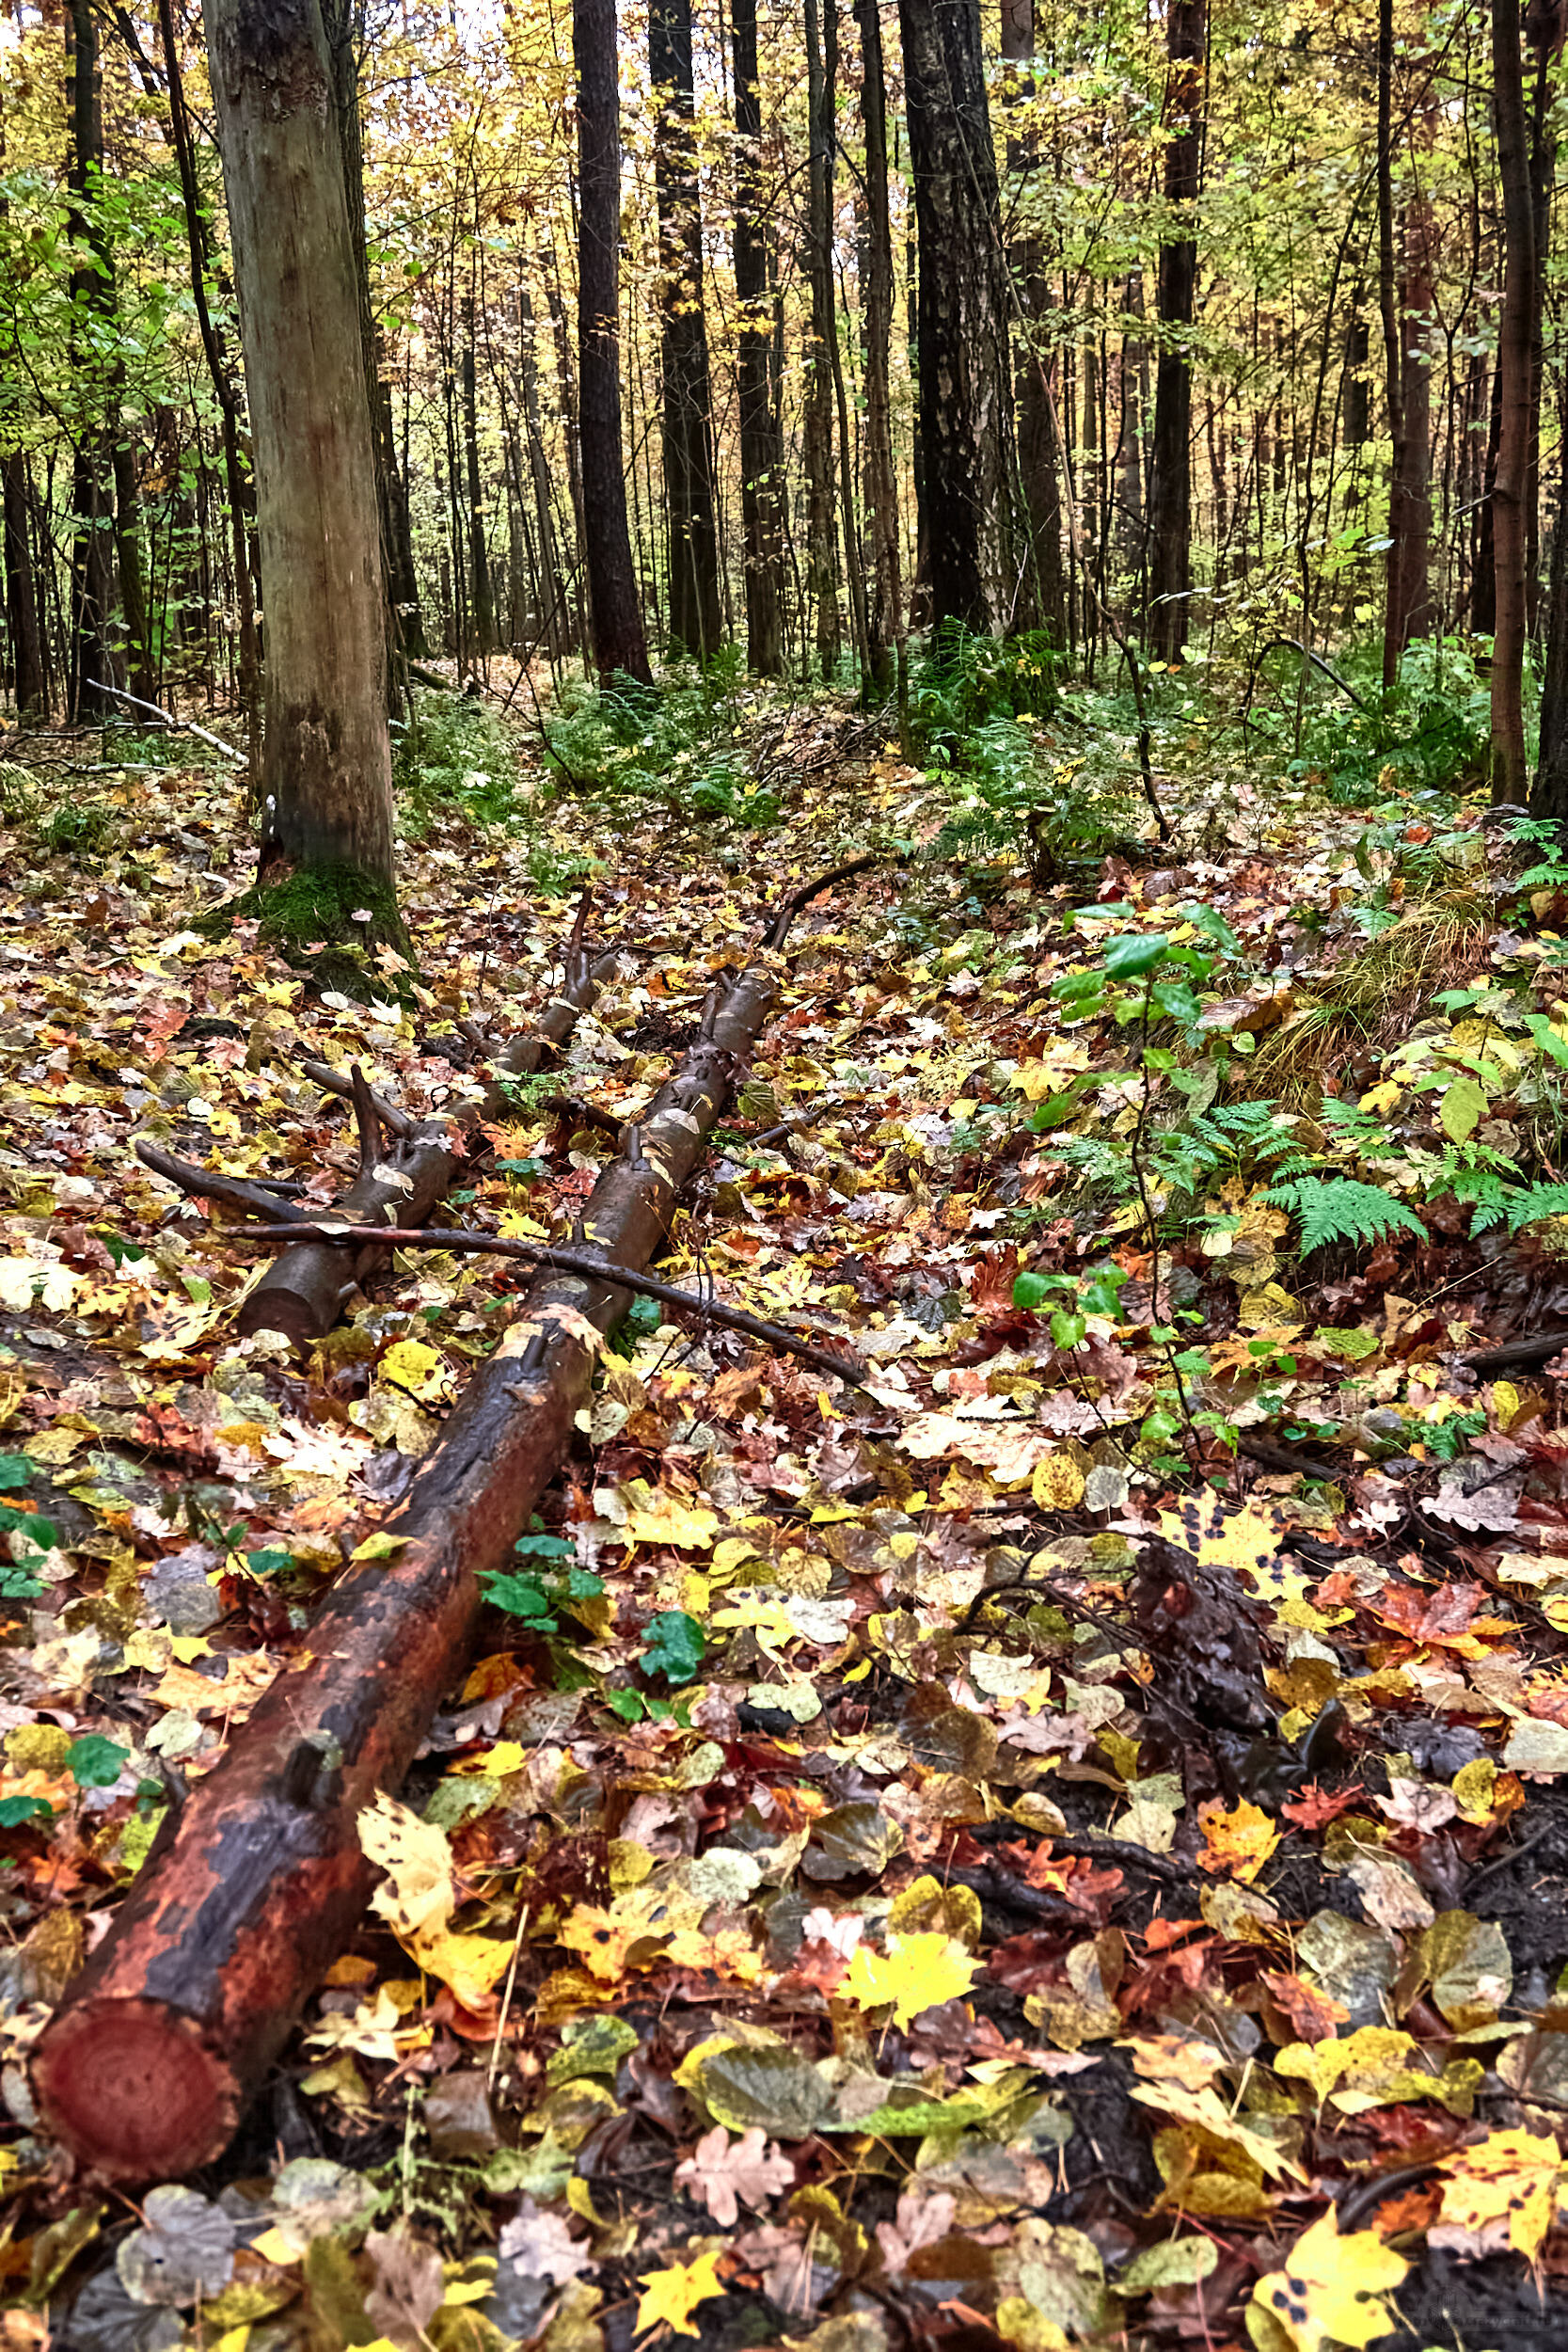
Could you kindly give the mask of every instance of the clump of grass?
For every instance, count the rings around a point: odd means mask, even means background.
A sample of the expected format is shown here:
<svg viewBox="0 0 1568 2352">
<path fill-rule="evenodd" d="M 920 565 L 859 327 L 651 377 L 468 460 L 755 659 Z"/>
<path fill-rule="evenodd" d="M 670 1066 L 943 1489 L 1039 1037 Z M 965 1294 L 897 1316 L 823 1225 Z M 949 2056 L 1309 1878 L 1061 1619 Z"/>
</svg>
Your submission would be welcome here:
<svg viewBox="0 0 1568 2352">
<path fill-rule="evenodd" d="M 420 840 L 438 816 L 461 815 L 480 825 L 502 824 L 515 819 L 518 787 L 513 751 L 497 715 L 482 702 L 460 694 L 420 693 L 413 723 L 394 726 L 393 779 L 407 836 Z"/>
<path fill-rule="evenodd" d="M 39 828 L 40 844 L 48 854 L 89 860 L 101 859 L 112 847 L 121 828 L 121 813 L 103 802 L 66 803 L 55 808 Z"/>
</svg>

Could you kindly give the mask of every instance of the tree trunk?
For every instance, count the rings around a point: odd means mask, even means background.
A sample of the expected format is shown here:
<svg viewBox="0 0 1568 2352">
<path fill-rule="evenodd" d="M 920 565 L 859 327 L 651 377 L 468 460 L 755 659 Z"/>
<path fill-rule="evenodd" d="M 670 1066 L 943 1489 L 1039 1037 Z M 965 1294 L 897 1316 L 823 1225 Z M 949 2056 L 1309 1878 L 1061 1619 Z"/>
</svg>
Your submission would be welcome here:
<svg viewBox="0 0 1568 2352">
<path fill-rule="evenodd" d="M 783 670 L 782 457 L 771 388 L 771 309 L 761 151 L 762 123 L 757 55 L 756 0 L 733 0 L 732 29 L 736 141 L 734 261 L 737 318 L 736 373 L 749 666 L 757 675 L 777 676 Z"/>
<path fill-rule="evenodd" d="M 1492 798 L 1499 805 L 1524 803 L 1527 776 L 1523 708 L 1523 666 L 1527 628 L 1525 500 L 1528 481 L 1533 304 L 1537 267 L 1517 0 L 1491 0 L 1497 163 L 1504 215 L 1504 278 L 1498 334 L 1500 430 L 1493 501 L 1496 611 L 1491 684 Z"/>
<path fill-rule="evenodd" d="M 349 896 L 362 877 L 380 888 L 385 923 L 393 872 L 393 819 L 387 703 L 385 603 L 370 404 L 331 70 L 319 0 L 204 0 L 205 24 L 232 241 L 252 425 L 266 616 L 266 707 L 261 859 L 263 878 L 297 867 L 323 877 L 336 868 Z"/>
<path fill-rule="evenodd" d="M 111 634 L 117 601 L 113 557 L 115 524 L 111 489 L 113 436 L 88 415 L 79 426 L 72 459 L 71 621 L 68 662 L 68 715 L 73 723 L 93 723 L 113 713 L 119 673 Z M 112 266 L 101 218 L 103 137 L 98 29 L 89 0 L 71 0 L 66 23 L 69 101 L 71 133 L 68 183 L 72 199 L 67 232 L 94 256 L 72 269 L 71 290 L 74 319 L 113 310 Z M 71 366 L 80 380 L 94 373 L 73 324 Z M 87 405 L 89 410 L 106 388 L 89 383 Z"/>
<path fill-rule="evenodd" d="M 1551 66 L 1561 48 L 1563 34 L 1562 0 L 1550 0 L 1550 4 L 1527 9 L 1525 29 L 1535 54 L 1535 88 L 1530 119 L 1529 159 L 1535 263 L 1531 286 L 1529 414 L 1528 426 L 1525 508 L 1527 628 L 1533 639 L 1539 625 L 1540 544 L 1540 420 L 1544 370 L 1544 306 L 1557 150 L 1553 125 Z"/>
<path fill-rule="evenodd" d="M 574 640 L 571 609 L 560 561 L 551 492 L 550 470 L 542 431 L 535 322 L 527 279 L 518 280 L 519 371 L 531 484 L 538 535 L 538 566 L 541 597 L 547 608 L 540 615 L 541 639 L 552 658 L 569 650 Z"/>
<path fill-rule="evenodd" d="M 1036 235 L 1016 237 L 1009 247 L 1008 263 L 1022 322 L 1016 357 L 1017 458 L 1022 504 L 1022 572 L 1017 613 L 1020 625 L 1043 628 L 1057 646 L 1066 643 L 1066 587 L 1062 543 L 1062 510 L 1054 432 L 1051 421 L 1047 364 L 1038 338 L 1052 306 L 1043 245 Z M 1014 80 L 1006 86 L 1008 97 L 1018 96 L 1034 86 L 1034 0 L 1001 0 L 1001 56 L 1015 71 Z M 1008 169 L 1022 179 L 1038 167 L 1038 135 L 1033 126 L 1024 139 L 1008 138 Z"/>
<path fill-rule="evenodd" d="M 714 452 L 709 366 L 704 303 L 703 235 L 696 151 L 690 0 L 650 0 L 648 24 L 649 67 L 654 106 L 654 158 L 658 230 L 661 330 L 661 436 L 667 529 L 669 630 L 673 644 L 702 663 L 713 656 L 721 638 L 714 493 Z"/>
<path fill-rule="evenodd" d="M 918 301 L 920 407 L 934 625 L 959 623 L 978 632 L 1000 634 L 1012 625 L 1017 586 L 1013 505 L 1013 445 L 1006 268 L 981 48 L 979 0 L 900 0 L 908 125 L 920 244 Z"/>
<path fill-rule="evenodd" d="M 1558 510 L 1553 534 L 1549 589 L 1545 626 L 1545 657 L 1541 699 L 1539 760 L 1529 800 L 1530 815 L 1568 826 L 1568 470 L 1565 467 L 1560 479 Z M 1560 430 L 1568 435 L 1568 403 L 1560 403 Z"/>
<path fill-rule="evenodd" d="M 473 296 L 467 295 L 462 302 L 462 423 L 467 489 L 470 599 L 474 621 L 475 651 L 483 658 L 494 651 L 496 643 L 494 590 L 485 535 L 477 418 L 477 376 L 474 340 L 475 313 Z"/>
<path fill-rule="evenodd" d="M 27 458 L 20 450 L 7 452 L 0 459 L 0 498 L 3 501 L 4 564 L 6 619 L 13 694 L 18 717 L 24 721 L 47 715 L 47 695 L 28 522 Z"/>
<path fill-rule="evenodd" d="M 1400 658 L 1412 639 L 1430 634 L 1434 617 L 1429 577 L 1431 523 L 1431 374 L 1427 337 L 1434 297 L 1432 263 L 1433 221 L 1429 203 L 1418 194 L 1407 206 L 1404 229 L 1404 265 L 1399 297 L 1400 430 L 1393 448 L 1388 529 L 1392 545 L 1388 552 L 1383 681 L 1387 688 L 1397 680 Z"/>
<path fill-rule="evenodd" d="M 1202 107 L 1207 35 L 1207 0 L 1169 0 L 1164 119 L 1170 134 L 1164 153 L 1164 196 L 1184 231 L 1160 246 L 1156 310 L 1161 331 L 1150 453 L 1148 644 L 1153 654 L 1169 662 L 1179 660 L 1187 639 L 1191 587 L 1191 363 L 1187 345 L 1195 313 L 1197 255 L 1192 226 L 1200 187 L 1203 138 Z"/>
<path fill-rule="evenodd" d="M 619 239 L 621 180 L 616 0 L 573 0 L 574 53 L 578 81 L 579 231 L 579 427 L 586 558 L 594 662 L 605 685 L 619 671 L 651 684 L 651 673 L 632 561 L 623 468 L 619 361 Z"/>
<path fill-rule="evenodd" d="M 830 345 L 837 331 L 832 265 L 832 226 L 835 90 L 829 84 L 821 37 L 820 0 L 804 0 L 804 35 L 807 69 L 809 150 L 807 268 L 811 291 L 811 316 L 806 346 L 806 381 L 802 435 L 807 493 L 807 595 L 815 608 L 816 658 L 821 676 L 830 680 L 836 670 L 841 651 L 833 457 L 832 383 Z M 825 0 L 831 10 L 837 0 Z"/>
<path fill-rule="evenodd" d="M 867 646 L 870 687 L 881 700 L 904 681 L 906 660 L 895 469 L 892 435 L 889 372 L 894 299 L 893 254 L 889 201 L 884 57 L 879 0 L 857 0 L 863 72 L 862 108 L 864 134 L 866 227 L 863 310 L 865 347 L 865 437 L 863 499 L 872 556 L 871 588 L 867 607 Z"/>
</svg>

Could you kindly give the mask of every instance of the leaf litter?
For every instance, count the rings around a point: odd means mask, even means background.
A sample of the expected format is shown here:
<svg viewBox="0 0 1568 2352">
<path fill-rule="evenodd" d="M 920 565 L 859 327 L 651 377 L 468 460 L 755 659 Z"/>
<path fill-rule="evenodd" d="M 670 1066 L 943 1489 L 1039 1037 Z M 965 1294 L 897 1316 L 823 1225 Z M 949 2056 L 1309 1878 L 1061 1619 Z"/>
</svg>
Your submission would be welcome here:
<svg viewBox="0 0 1568 2352">
<path fill-rule="evenodd" d="M 490 1592 L 481 1651 L 407 1783 L 361 1817 L 372 1902 L 223 2168 L 111 2203 L 34 2129 L 26 2053 L 176 1804 L 308 1637 L 313 1604 L 342 1563 L 388 1556 L 381 1524 L 524 1287 L 510 1264 L 409 1251 L 308 1356 L 233 1326 L 255 1262 L 134 1158 L 135 1138 L 328 1203 L 354 1168 L 353 1119 L 301 1066 L 358 1060 L 372 1087 L 422 1118 L 478 1095 L 463 1015 L 506 1029 L 546 1004 L 569 914 L 516 843 L 450 815 L 407 861 L 420 972 L 384 953 L 361 997 L 317 995 L 242 922 L 221 936 L 188 920 L 229 885 L 177 857 L 151 787 L 126 778 L 124 845 L 70 898 L 5 905 L 3 1337 L 0 2042 L 8 2345 L 265 2352 L 376 2343 L 437 2352 L 609 2352 L 671 2339 L 864 2352 L 973 2336 L 1023 2346 L 1206 2344 L 1547 2343 L 1567 2259 L 1568 1450 L 1553 1359 L 1466 1359 L 1568 1319 L 1554 1122 L 1568 1031 L 1554 936 L 1469 812 L 1442 839 L 1465 905 L 1413 874 L 1402 834 L 1307 803 L 1249 807 L 1233 854 L 1166 872 L 1116 856 L 1073 890 L 927 864 L 870 876 L 816 911 L 730 1122 L 682 1206 L 663 1271 L 858 1353 L 861 1390 L 650 1305 L 606 1354 L 570 1466 Z M 713 972 L 754 939 L 763 891 L 696 833 L 637 850 L 591 802 L 550 813 L 562 871 L 591 867 L 617 967 L 548 1087 L 521 1084 L 457 1210 L 477 1230 L 542 1241 L 566 1229 L 612 1143 L 571 1101 L 626 1119 L 672 1067 Z M 846 720 L 841 757 L 790 798 L 766 865 L 784 880 L 816 870 L 835 826 L 930 839 L 942 812 L 897 755 Z M 186 836 L 233 845 L 211 775 L 175 777 Z M 1367 1019 L 1369 932 L 1383 974 L 1418 973 L 1391 1016 Z"/>
</svg>

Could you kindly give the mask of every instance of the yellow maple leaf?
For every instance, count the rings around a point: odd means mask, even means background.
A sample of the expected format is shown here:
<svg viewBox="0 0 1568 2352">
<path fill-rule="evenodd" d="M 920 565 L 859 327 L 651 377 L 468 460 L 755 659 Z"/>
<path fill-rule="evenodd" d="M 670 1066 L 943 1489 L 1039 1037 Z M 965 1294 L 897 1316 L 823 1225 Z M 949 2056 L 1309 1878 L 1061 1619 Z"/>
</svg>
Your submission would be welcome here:
<svg viewBox="0 0 1568 2352">
<path fill-rule="evenodd" d="M 622 1530 L 628 1542 L 700 1550 L 710 1549 L 720 1523 L 717 1513 L 705 1503 L 690 1503 L 667 1488 L 652 1488 L 644 1479 L 632 1479 L 622 1484 L 615 1491 L 618 1503 L 625 1509 Z"/>
<path fill-rule="evenodd" d="M 861 2008 L 870 2010 L 893 2004 L 895 2022 L 901 2030 L 925 2010 L 969 1992 L 979 1963 L 956 1939 L 932 1931 L 905 1936 L 889 1932 L 885 1957 L 863 1944 L 855 1948 L 843 1990 Z"/>
<path fill-rule="evenodd" d="M 722 1928 L 710 1934 L 694 1928 L 682 1928 L 671 1938 L 666 1956 L 673 1964 L 714 1973 L 736 1982 L 756 1984 L 764 1975 L 763 1961 L 745 1928 Z"/>
<path fill-rule="evenodd" d="M 1198 1819 L 1206 1842 L 1199 1857 L 1200 1867 L 1212 1872 L 1223 1871 L 1244 1883 L 1252 1882 L 1279 1844 L 1279 1833 L 1271 1817 L 1245 1798 L 1229 1810 L 1217 1798 L 1199 1806 Z"/>
<path fill-rule="evenodd" d="M 511 1963 L 513 1947 L 512 1940 L 467 1933 L 453 1933 L 443 1929 L 433 1933 L 399 1938 L 404 1947 L 421 1968 L 449 1987 L 462 2008 L 470 2012 L 480 2011 Z"/>
<path fill-rule="evenodd" d="M 392 1383 L 422 1402 L 449 1398 L 454 1391 L 454 1375 L 438 1350 L 421 1342 L 404 1338 L 388 1348 L 377 1365 L 377 1376 L 381 1381 Z"/>
<path fill-rule="evenodd" d="M 388 1881 L 372 1895 L 371 1907 L 386 1918 L 399 1937 L 432 1935 L 444 1929 L 457 1904 L 451 1851 L 445 1831 L 422 1820 L 409 1807 L 384 1794 L 356 1816 L 360 1845 L 369 1859 L 386 1871 Z"/>
<path fill-rule="evenodd" d="M 1371 2231 L 1338 2234 L 1337 2215 L 1332 2207 L 1295 2243 L 1285 2268 L 1259 2279 L 1252 2296 L 1253 2310 L 1298 2352 L 1320 2352 L 1329 2343 L 1361 2348 L 1394 2330 L 1399 2322 L 1380 2297 L 1403 2280 L 1410 2265 Z M 1270 2341 L 1263 2329 L 1248 2327 L 1256 2344 Z"/>
<path fill-rule="evenodd" d="M 1554 2216 L 1557 2189 L 1564 2170 L 1556 2139 L 1519 2129 L 1498 2129 L 1478 2144 L 1456 2151 L 1442 2163 L 1446 2173 L 1440 2219 L 1443 2224 L 1475 2232 L 1507 2215 L 1511 2248 L 1533 2261 Z"/>
<path fill-rule="evenodd" d="M 566 1948 L 581 1955 L 594 1976 L 606 1982 L 616 1982 L 627 1972 L 633 1947 L 657 1938 L 662 1947 L 676 1922 L 670 1918 L 655 1926 L 654 1915 L 667 1909 L 663 1896 L 656 1890 L 637 1886 L 617 1897 L 610 1907 L 578 1903 L 560 1931 L 559 1940 Z"/>
<path fill-rule="evenodd" d="M 664 2322 L 676 2333 L 695 2338 L 701 2330 L 689 2323 L 691 2312 L 701 2301 L 721 2296 L 724 2291 L 717 2277 L 718 2253 L 710 2251 L 698 2256 L 691 2264 L 674 2264 L 666 2268 L 640 2276 L 641 2295 L 634 2331 L 641 2333 Z"/>
</svg>

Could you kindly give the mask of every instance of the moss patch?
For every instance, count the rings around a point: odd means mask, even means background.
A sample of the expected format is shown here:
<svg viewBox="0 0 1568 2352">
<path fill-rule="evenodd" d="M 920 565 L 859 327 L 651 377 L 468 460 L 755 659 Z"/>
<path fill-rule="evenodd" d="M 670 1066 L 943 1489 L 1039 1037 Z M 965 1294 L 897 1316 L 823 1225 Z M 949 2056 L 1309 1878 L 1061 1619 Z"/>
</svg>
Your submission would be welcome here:
<svg viewBox="0 0 1568 2352">
<path fill-rule="evenodd" d="M 274 870 L 239 898 L 215 910 L 201 928 L 226 931 L 236 919 L 258 919 L 262 939 L 274 946 L 293 968 L 307 975 L 315 986 L 360 998 L 402 993 L 412 975 L 387 975 L 372 961 L 373 949 L 386 945 L 412 961 L 411 944 L 391 884 L 349 865 Z"/>
</svg>

